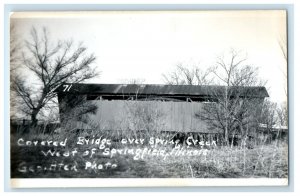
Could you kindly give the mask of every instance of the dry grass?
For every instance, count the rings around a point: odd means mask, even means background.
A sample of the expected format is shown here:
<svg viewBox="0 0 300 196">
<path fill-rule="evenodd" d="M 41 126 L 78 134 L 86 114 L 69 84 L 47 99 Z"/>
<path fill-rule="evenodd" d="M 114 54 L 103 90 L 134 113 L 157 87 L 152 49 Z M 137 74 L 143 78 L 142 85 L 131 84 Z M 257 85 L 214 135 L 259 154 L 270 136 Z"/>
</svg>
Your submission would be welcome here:
<svg viewBox="0 0 300 196">
<path fill-rule="evenodd" d="M 16 177 L 33 178 L 37 177 L 41 178 L 60 177 L 71 178 L 75 177 L 90 178 L 96 177 L 101 178 L 111 177 L 112 178 L 132 178 L 136 177 L 141 178 L 145 177 L 148 178 L 203 178 L 257 178 L 261 177 L 274 178 L 286 178 L 288 175 L 288 145 L 283 142 L 275 142 L 271 144 L 257 146 L 251 149 L 240 147 L 220 147 L 209 150 L 206 156 L 185 157 L 171 156 L 164 160 L 161 158 L 147 156 L 142 160 L 133 160 L 132 155 L 127 155 L 117 156 L 111 159 L 103 156 L 97 156 L 94 160 L 101 162 L 116 162 L 119 166 L 115 169 L 101 170 L 85 170 L 82 168 L 75 172 L 66 171 L 44 172 L 32 173 L 34 172 L 21 173 L 17 171 L 18 165 L 24 161 L 31 164 L 43 164 L 48 165 L 54 162 L 74 163 L 79 166 L 84 164 L 88 159 L 79 156 L 71 157 L 53 157 L 49 158 L 42 155 L 39 151 L 49 149 L 46 147 L 21 147 L 16 145 L 17 139 L 21 137 L 25 139 L 50 140 L 62 140 L 67 137 L 69 141 L 76 140 L 76 136 L 72 134 L 60 134 L 40 134 L 20 135 L 11 135 L 11 176 Z M 55 149 L 64 150 L 70 150 L 74 148 L 74 142 L 64 147 L 55 147 Z M 80 150 L 91 150 L 90 146 Z"/>
<path fill-rule="evenodd" d="M 278 145 L 271 144 L 271 145 L 257 147 L 253 149 L 229 148 L 225 147 L 210 150 L 206 157 L 171 157 L 165 160 L 161 160 L 150 158 L 147 159 L 145 169 L 146 167 L 145 175 L 152 177 L 170 177 L 193 178 L 257 178 L 261 177 L 274 178 L 287 178 L 288 174 L 288 159 L 287 144 L 282 143 Z"/>
</svg>

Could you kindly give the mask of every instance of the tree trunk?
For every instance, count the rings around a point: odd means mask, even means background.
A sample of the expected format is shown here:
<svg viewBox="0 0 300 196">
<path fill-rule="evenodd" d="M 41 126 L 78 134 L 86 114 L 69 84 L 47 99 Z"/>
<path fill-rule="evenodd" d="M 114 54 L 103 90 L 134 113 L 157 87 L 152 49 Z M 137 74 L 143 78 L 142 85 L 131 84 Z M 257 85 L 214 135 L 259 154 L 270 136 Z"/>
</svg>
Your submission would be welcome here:
<svg viewBox="0 0 300 196">
<path fill-rule="evenodd" d="M 231 143 L 231 148 L 233 148 L 235 136 L 235 133 L 233 133 Z"/>
<path fill-rule="evenodd" d="M 32 113 L 31 114 L 31 127 L 36 127 L 38 122 L 37 117 L 37 115 L 39 111 L 38 109 L 33 109 Z"/>
<path fill-rule="evenodd" d="M 228 130 L 226 126 L 226 129 L 224 131 L 224 145 L 227 146 L 228 146 Z"/>
<path fill-rule="evenodd" d="M 228 92 L 229 82 L 229 78 L 228 76 L 227 86 L 225 88 L 225 112 L 224 110 L 225 114 L 225 123 L 224 138 L 224 145 L 227 146 L 228 146 L 229 142 L 228 139 L 229 141 L 228 134 Z"/>
</svg>

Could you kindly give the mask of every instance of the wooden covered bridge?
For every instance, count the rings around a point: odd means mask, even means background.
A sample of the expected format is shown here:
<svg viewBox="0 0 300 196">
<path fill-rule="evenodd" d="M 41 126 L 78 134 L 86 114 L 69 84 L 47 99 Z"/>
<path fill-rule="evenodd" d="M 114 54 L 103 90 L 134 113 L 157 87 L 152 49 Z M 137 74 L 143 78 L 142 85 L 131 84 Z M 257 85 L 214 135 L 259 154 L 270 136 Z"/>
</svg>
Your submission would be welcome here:
<svg viewBox="0 0 300 196">
<path fill-rule="evenodd" d="M 88 124 L 96 125 L 97 129 L 103 131 L 110 131 L 121 135 L 129 130 L 133 132 L 162 133 L 160 134 L 168 133 L 172 135 L 195 135 L 202 138 L 218 140 L 219 134 L 223 134 L 217 129 L 213 129 L 202 120 L 196 117 L 196 113 L 202 112 L 203 105 L 216 102 L 216 97 L 222 96 L 226 87 L 222 86 L 177 85 L 136 84 L 90 84 L 78 83 L 76 84 L 64 84 L 56 89 L 60 106 L 60 111 L 61 117 L 63 112 L 71 110 L 74 106 L 73 101 L 80 99 L 97 106 L 97 111 L 89 115 L 89 120 Z M 265 87 L 230 87 L 228 90 L 232 96 L 236 95 L 242 98 L 257 98 L 261 103 L 268 94 Z M 75 123 L 78 129 L 88 129 L 86 124 Z"/>
</svg>

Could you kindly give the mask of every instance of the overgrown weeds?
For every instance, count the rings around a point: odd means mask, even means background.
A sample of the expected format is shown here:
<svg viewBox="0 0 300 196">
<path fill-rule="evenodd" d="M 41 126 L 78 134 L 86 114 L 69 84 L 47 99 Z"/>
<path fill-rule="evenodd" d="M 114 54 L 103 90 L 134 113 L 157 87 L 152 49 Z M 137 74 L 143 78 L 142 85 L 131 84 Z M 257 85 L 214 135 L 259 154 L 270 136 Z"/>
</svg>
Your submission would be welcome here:
<svg viewBox="0 0 300 196">
<path fill-rule="evenodd" d="M 288 178 L 288 146 L 286 142 L 275 141 L 270 144 L 262 144 L 249 149 L 244 146 L 232 147 L 220 146 L 216 148 L 209 149 L 207 155 L 195 156 L 170 156 L 165 159 L 157 156 L 146 156 L 142 159 L 138 160 L 134 160 L 132 155 L 119 155 L 112 158 L 105 156 L 96 156 L 92 158 L 80 156 L 59 156 L 47 157 L 40 153 L 42 150 L 46 151 L 50 149 L 64 152 L 73 150 L 76 146 L 77 134 L 63 133 L 57 134 L 45 134 L 41 133 L 33 134 L 15 134 L 11 135 L 11 176 L 25 178 L 48 178 L 53 177 L 76 178 L 92 178 L 96 177 L 101 178 L 188 178 L 282 178 Z M 68 164 L 72 164 L 77 166 L 78 171 L 60 170 L 51 171 L 45 170 L 38 172 L 27 172 L 23 173 L 19 171 L 20 164 L 25 162 L 28 165 L 48 165 L 61 163 Z M 30 140 L 45 141 L 63 141 L 66 137 L 69 141 L 67 146 L 53 146 L 50 148 L 46 146 L 17 146 L 17 140 L 22 137 L 25 141 Z M 84 168 L 87 161 L 94 162 L 98 164 L 115 163 L 119 166 L 112 169 L 91 169 L 87 170 Z M 93 145 L 86 145 L 77 150 L 86 151 L 92 151 Z M 118 140 L 112 143 L 111 147 L 120 147 Z M 139 146 L 133 144 L 132 148 L 138 148 Z M 88 137 L 89 134 L 83 134 L 82 137 Z M 142 146 L 150 149 L 150 146 Z M 173 147 L 168 146 L 170 151 Z M 89 133 L 95 135 L 98 133 Z"/>
</svg>

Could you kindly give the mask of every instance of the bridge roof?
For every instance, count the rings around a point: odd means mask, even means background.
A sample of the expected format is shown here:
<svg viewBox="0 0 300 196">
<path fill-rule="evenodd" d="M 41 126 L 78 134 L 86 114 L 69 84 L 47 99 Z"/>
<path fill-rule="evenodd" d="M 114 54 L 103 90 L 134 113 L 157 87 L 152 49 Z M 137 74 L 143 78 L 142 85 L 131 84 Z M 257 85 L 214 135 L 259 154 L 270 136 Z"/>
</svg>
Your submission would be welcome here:
<svg viewBox="0 0 300 196">
<path fill-rule="evenodd" d="M 161 97 L 165 96 L 178 97 L 176 96 L 187 97 L 210 97 L 223 95 L 227 86 L 205 85 L 171 85 L 149 84 L 98 84 L 76 83 L 69 83 L 62 85 L 55 90 L 57 93 L 68 94 L 76 94 L 97 95 L 101 96 L 102 95 L 113 96 L 124 95 L 128 96 L 128 95 L 161 96 Z M 250 87 L 239 87 L 233 86 L 228 88 L 228 95 L 233 96 L 237 95 L 240 97 L 251 97 L 262 98 L 269 97 L 268 93 L 265 87 L 260 86 Z"/>
</svg>

